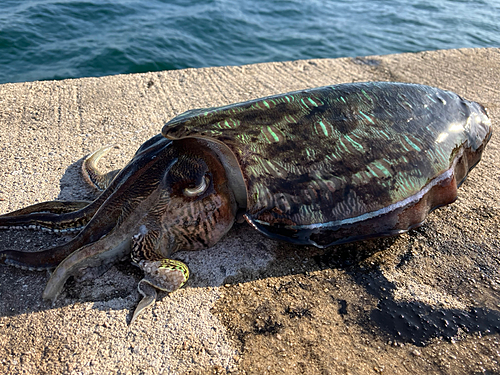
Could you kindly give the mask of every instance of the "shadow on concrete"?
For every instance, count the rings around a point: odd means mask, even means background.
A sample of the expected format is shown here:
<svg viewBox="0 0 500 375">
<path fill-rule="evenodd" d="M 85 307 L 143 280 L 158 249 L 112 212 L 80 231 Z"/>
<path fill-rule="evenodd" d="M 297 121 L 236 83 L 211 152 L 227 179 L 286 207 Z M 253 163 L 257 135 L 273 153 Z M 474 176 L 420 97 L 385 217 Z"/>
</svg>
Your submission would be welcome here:
<svg viewBox="0 0 500 375">
<path fill-rule="evenodd" d="M 370 321 L 395 342 L 411 343 L 420 346 L 425 346 L 431 339 L 441 338 L 451 342 L 458 341 L 466 335 L 471 333 L 475 333 L 483 335 L 500 333 L 500 311 L 492 310 L 485 308 L 472 307 L 468 310 L 436 308 L 417 301 L 409 302 L 395 301 L 391 296 L 395 286 L 390 282 L 377 270 L 373 270 L 369 275 L 352 272 L 351 275 L 356 282 L 363 287 L 372 295 L 379 300 L 377 308 L 370 313 Z"/>
<path fill-rule="evenodd" d="M 60 192 L 56 200 L 94 200 L 99 194 L 99 192 L 88 185 L 83 179 L 81 170 L 84 157 L 68 166 L 60 181 Z"/>
<path fill-rule="evenodd" d="M 353 254 L 351 247 L 358 244 L 352 244 L 315 258 L 322 269 L 327 266 L 344 269 L 358 285 L 362 286 L 367 292 L 378 300 L 377 308 L 369 312 L 367 316 L 361 316 L 358 323 L 362 326 L 369 325 L 385 336 L 386 340 L 396 343 L 409 343 L 419 346 L 425 346 L 433 339 L 438 338 L 453 342 L 458 341 L 469 334 L 486 335 L 500 333 L 500 311 L 481 307 L 471 307 L 467 310 L 439 308 L 417 301 L 408 302 L 395 300 L 393 296 L 396 286 L 385 277 L 376 264 L 372 268 L 360 267 L 363 256 L 359 254 Z M 381 251 L 388 248 L 395 239 L 390 238 L 378 240 Z M 339 313 L 347 311 L 346 301 L 340 301 Z M 408 254 L 403 254 L 399 260 L 403 263 Z"/>
</svg>

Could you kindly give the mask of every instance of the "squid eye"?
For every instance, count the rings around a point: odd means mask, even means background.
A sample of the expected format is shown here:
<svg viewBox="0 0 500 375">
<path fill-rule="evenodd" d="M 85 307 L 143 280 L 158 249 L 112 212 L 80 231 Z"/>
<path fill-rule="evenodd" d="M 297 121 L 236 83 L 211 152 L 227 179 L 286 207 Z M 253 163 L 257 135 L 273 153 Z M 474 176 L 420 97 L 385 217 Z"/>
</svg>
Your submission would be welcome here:
<svg viewBox="0 0 500 375">
<path fill-rule="evenodd" d="M 208 186 L 207 181 L 208 183 L 208 177 L 204 176 L 199 186 L 197 186 L 193 188 L 185 188 L 184 191 L 184 195 L 188 197 L 193 197 L 198 196 L 205 192 Z"/>
</svg>

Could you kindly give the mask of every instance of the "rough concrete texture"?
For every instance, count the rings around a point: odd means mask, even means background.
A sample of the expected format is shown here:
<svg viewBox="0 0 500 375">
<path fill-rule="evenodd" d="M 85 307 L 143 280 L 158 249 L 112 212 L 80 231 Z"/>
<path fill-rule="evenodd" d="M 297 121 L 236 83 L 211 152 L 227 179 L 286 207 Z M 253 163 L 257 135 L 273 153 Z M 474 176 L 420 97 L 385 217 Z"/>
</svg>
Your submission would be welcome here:
<svg viewBox="0 0 500 375">
<path fill-rule="evenodd" d="M 118 263 L 103 275 L 84 281 L 70 280 L 54 306 L 40 299 L 48 274 L 0 266 L 0 374 L 41 373 L 89 374 L 284 373 L 335 374 L 339 373 L 444 374 L 500 373 L 500 243 L 498 237 L 500 202 L 500 139 L 497 131 L 500 115 L 500 49 L 468 49 L 382 56 L 301 61 L 243 66 L 184 70 L 59 81 L 0 85 L 0 212 L 7 212 L 37 202 L 55 199 L 81 199 L 93 196 L 78 174 L 83 156 L 107 143 L 120 145 L 102 164 L 103 170 L 123 166 L 141 143 L 159 132 L 164 122 L 191 108 L 221 105 L 304 88 L 355 81 L 385 80 L 421 83 L 455 91 L 466 98 L 477 101 L 488 107 L 495 131 L 481 162 L 462 186 L 456 203 L 433 212 L 421 228 L 394 238 L 335 247 L 326 251 L 280 243 L 267 239 L 244 224 L 237 225 L 215 248 L 178 256 L 189 264 L 193 275 L 187 286 L 171 295 L 161 294 L 158 302 L 129 327 L 130 314 L 140 298 L 135 287 L 142 274 L 128 262 Z M 0 234 L 1 247 L 34 250 L 67 240 L 64 236 L 3 230 Z"/>
</svg>

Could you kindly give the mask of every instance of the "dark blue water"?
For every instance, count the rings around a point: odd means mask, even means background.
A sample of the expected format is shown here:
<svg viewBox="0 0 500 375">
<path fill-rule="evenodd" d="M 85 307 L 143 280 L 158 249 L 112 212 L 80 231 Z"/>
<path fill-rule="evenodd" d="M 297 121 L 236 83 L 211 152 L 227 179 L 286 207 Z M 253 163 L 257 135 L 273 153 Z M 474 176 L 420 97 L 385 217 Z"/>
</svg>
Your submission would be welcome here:
<svg viewBox="0 0 500 375">
<path fill-rule="evenodd" d="M 0 83 L 104 75 L 197 67 L 246 64 L 261 62 L 316 58 L 328 58 L 467 47 L 500 47 L 500 0 L 434 0 L 430 1 L 408 0 L 343 0 L 208 0 L 140 1 L 124 0 L 102 1 L 40 0 L 0 0 Z"/>
</svg>

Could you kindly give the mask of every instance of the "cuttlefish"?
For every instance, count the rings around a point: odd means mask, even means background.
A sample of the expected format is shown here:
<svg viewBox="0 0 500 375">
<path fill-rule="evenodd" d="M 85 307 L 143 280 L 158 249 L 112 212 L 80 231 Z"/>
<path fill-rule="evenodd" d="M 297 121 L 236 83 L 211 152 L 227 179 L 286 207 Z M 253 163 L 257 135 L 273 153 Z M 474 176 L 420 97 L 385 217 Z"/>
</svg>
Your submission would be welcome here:
<svg viewBox="0 0 500 375">
<path fill-rule="evenodd" d="M 5 249 L 0 252 L 0 263 L 31 270 L 54 269 L 43 294 L 43 299 L 56 300 L 68 277 L 81 274 L 92 268 L 109 265 L 131 253 L 132 262 L 145 272 L 137 287 L 143 296 L 133 315 L 132 320 L 156 300 L 156 289 L 171 292 L 181 287 L 189 277 L 188 265 L 170 258 L 179 250 L 199 250 L 211 247 L 221 239 L 238 219 L 245 220 L 255 229 L 269 237 L 298 244 L 325 247 L 372 238 L 399 234 L 421 225 L 430 211 L 456 200 L 457 189 L 477 163 L 492 133 L 491 123 L 484 108 L 480 104 L 463 99 L 455 93 L 423 85 L 380 82 L 369 82 L 329 86 L 287 93 L 220 107 L 190 110 L 168 121 L 159 134 L 145 142 L 123 169 L 102 174 L 98 171 L 97 162 L 110 148 L 103 148 L 83 161 L 83 173 L 87 180 L 103 192 L 93 202 L 75 201 L 53 201 L 38 204 L 0 216 L 0 228 L 73 231 L 77 234 L 65 244 L 34 252 Z"/>
</svg>

